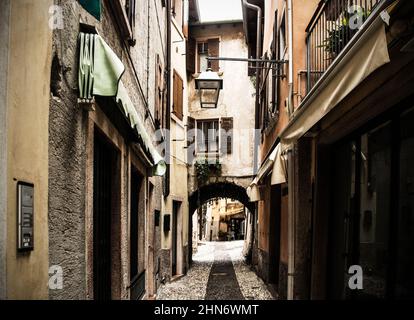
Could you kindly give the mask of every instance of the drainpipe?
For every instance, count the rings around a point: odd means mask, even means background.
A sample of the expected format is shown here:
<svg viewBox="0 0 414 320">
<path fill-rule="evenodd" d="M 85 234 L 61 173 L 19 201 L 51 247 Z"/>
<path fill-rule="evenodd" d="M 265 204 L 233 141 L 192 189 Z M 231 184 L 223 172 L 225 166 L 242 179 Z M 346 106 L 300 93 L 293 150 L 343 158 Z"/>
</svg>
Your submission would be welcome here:
<svg viewBox="0 0 414 320">
<path fill-rule="evenodd" d="M 292 0 L 288 0 L 287 2 L 288 18 L 288 48 L 289 70 L 289 81 L 288 85 L 289 89 L 288 108 L 289 118 L 293 111 L 293 107 L 294 109 L 293 102 L 293 48 L 293 31 L 292 10 Z"/>
<path fill-rule="evenodd" d="M 287 300 L 294 300 L 294 288 L 295 266 L 295 193 L 295 171 L 294 146 L 293 149 L 289 151 L 288 156 L 288 223 L 288 268 L 287 291 Z M 289 91 L 288 106 L 289 118 L 293 111 L 293 35 L 292 12 L 292 0 L 287 0 L 288 18 L 288 52 L 289 58 Z"/>
<path fill-rule="evenodd" d="M 149 103 L 149 83 L 150 63 L 150 52 L 149 54 L 150 48 L 150 8 L 150 1 L 148 1 L 147 10 L 147 58 L 146 56 L 147 59 L 146 64 L 147 62 L 146 75 L 146 83 L 147 81 L 146 88 L 146 98 Z M 150 109 L 147 109 L 147 113 L 149 110 Z"/>
<path fill-rule="evenodd" d="M 167 12 L 167 18 L 166 25 L 167 23 L 166 48 L 166 68 L 165 72 L 166 80 L 166 121 L 165 126 L 168 132 L 166 134 L 166 139 L 170 139 L 169 130 L 170 130 L 171 108 L 171 22 L 172 24 L 171 17 L 171 0 L 166 0 Z M 167 141 L 166 148 L 166 156 L 169 156 L 170 152 L 170 141 Z M 169 166 L 168 169 L 169 171 Z"/>
<path fill-rule="evenodd" d="M 256 90 L 255 113 L 255 123 L 254 146 L 254 155 L 253 174 L 256 175 L 258 168 L 258 148 L 260 137 L 258 132 L 259 126 L 259 95 L 260 85 L 259 81 L 260 71 L 259 66 L 260 68 L 260 62 L 256 62 Z M 256 51 L 256 59 L 261 59 L 261 49 L 262 27 L 262 9 L 258 6 L 247 2 L 247 0 L 243 0 L 243 6 L 249 9 L 257 11 L 257 28 Z"/>
</svg>

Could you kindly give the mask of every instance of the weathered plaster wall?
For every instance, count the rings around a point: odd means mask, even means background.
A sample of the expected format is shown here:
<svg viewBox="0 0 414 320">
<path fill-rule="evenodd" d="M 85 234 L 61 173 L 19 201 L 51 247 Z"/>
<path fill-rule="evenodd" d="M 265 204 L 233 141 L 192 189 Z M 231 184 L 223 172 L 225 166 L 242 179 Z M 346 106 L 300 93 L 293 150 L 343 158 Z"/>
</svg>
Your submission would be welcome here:
<svg viewBox="0 0 414 320">
<path fill-rule="evenodd" d="M 49 94 L 49 80 L 51 60 L 52 36 L 52 31 L 49 27 L 49 7 L 53 2 L 49 0 L 35 1 L 25 0 L 15 0 L 11 2 L 9 57 L 7 93 L 7 171 L 7 299 L 48 299 L 48 215 L 48 116 Z M 26 253 L 18 253 L 16 243 L 17 217 L 16 206 L 16 188 L 18 180 L 34 184 L 34 250 Z"/>
<path fill-rule="evenodd" d="M 187 159 L 185 145 L 185 128 L 186 118 L 188 114 L 188 94 L 186 64 L 185 51 L 186 53 L 186 42 L 181 27 L 173 17 L 171 25 L 171 99 L 173 102 L 173 71 L 175 70 L 183 80 L 184 89 L 183 92 L 183 120 L 180 119 L 171 112 L 171 133 L 170 140 L 171 144 L 170 189 L 170 194 L 165 200 L 163 206 L 163 215 L 168 214 L 172 215 L 173 201 L 177 201 L 181 202 L 181 211 L 179 224 L 181 232 L 181 238 L 182 248 L 179 248 L 178 253 L 181 260 L 178 264 L 178 273 L 184 273 L 187 268 L 186 257 L 186 253 L 188 245 L 188 231 L 190 218 L 188 210 L 187 166 Z M 172 232 L 165 233 L 163 230 L 162 235 L 163 260 L 165 263 L 169 255 L 171 261 L 171 246 Z M 168 279 L 171 273 L 170 262 L 163 267 L 163 275 Z"/>
<path fill-rule="evenodd" d="M 85 241 L 92 236 L 90 227 L 87 231 L 84 224 L 88 222 L 85 212 L 90 209 L 86 200 L 86 191 L 88 187 L 88 173 L 86 145 L 91 143 L 88 139 L 87 132 L 90 115 L 77 105 L 77 94 L 78 56 L 77 41 L 79 30 L 79 22 L 95 26 L 99 33 L 126 66 L 122 80 L 150 136 L 155 133 L 152 115 L 146 112 L 153 109 L 155 86 L 155 57 L 157 53 L 163 61 L 163 43 L 164 39 L 162 23 L 165 12 L 159 1 L 149 1 L 148 5 L 137 7 L 134 33 L 138 43 L 132 48 L 122 41 L 107 1 L 103 1 L 101 22 L 97 20 L 82 8 L 76 0 L 64 1 L 55 0 L 63 7 L 64 28 L 55 30 L 53 40 L 53 55 L 57 57 L 54 66 L 54 90 L 50 106 L 50 123 L 49 184 L 50 198 L 49 202 L 50 264 L 62 265 L 64 273 L 64 290 L 49 292 L 52 299 L 81 299 L 90 298 L 91 284 L 86 282 L 88 265 L 85 249 Z M 121 267 L 124 271 L 121 280 L 125 288 L 127 287 L 129 262 L 128 246 L 129 240 L 127 212 L 127 203 L 129 188 L 128 165 L 122 161 L 121 183 L 122 189 L 122 219 L 120 223 L 121 241 Z M 152 178 L 154 187 L 153 194 L 154 199 L 161 199 L 162 189 L 161 178 Z M 154 261 L 158 260 L 159 243 L 155 249 Z M 145 261 L 147 269 L 154 267 L 154 262 Z M 155 201 L 153 208 L 161 208 L 160 201 Z M 154 219 L 154 213 L 150 212 L 145 218 Z M 121 290 L 122 298 L 128 298 L 128 294 Z M 154 245 L 145 243 L 145 247 Z"/>
<path fill-rule="evenodd" d="M 85 148 L 87 114 L 77 104 L 77 43 L 79 18 L 81 13 L 80 6 L 69 1 L 63 6 L 64 28 L 55 30 L 53 40 L 53 51 L 54 63 L 52 67 L 52 87 L 49 115 L 49 225 L 50 244 L 49 259 L 51 265 L 60 265 L 63 269 L 63 290 L 50 290 L 50 299 L 82 299 L 86 298 L 85 279 L 85 178 L 86 155 Z"/>
<path fill-rule="evenodd" d="M 220 117 L 233 117 L 233 149 L 231 154 L 227 154 L 220 157 L 222 164 L 222 176 L 231 178 L 236 177 L 246 177 L 251 180 L 253 161 L 254 113 L 255 89 L 253 83 L 247 73 L 247 64 L 242 62 L 220 61 L 219 65 L 223 80 L 223 90 L 221 90 L 217 109 L 202 109 L 200 105 L 199 96 L 195 86 L 194 76 L 189 79 L 189 86 L 190 100 L 189 102 L 190 114 L 194 119 L 212 119 Z M 248 54 L 248 49 L 245 41 L 242 24 L 239 23 L 216 26 L 192 27 L 191 32 L 191 36 L 195 39 L 220 38 L 220 56 L 227 57 L 238 57 L 247 58 Z M 194 180 L 195 171 L 191 170 L 191 180 Z M 195 187 L 194 181 L 190 181 L 190 184 Z"/>
<path fill-rule="evenodd" d="M 10 0 L 0 1 L 0 43 L 2 43 L 0 50 L 0 133 L 0 300 L 5 299 L 6 297 L 6 259 L 7 237 L 7 138 L 7 82 L 9 51 L 9 29 L 10 7 Z"/>
</svg>

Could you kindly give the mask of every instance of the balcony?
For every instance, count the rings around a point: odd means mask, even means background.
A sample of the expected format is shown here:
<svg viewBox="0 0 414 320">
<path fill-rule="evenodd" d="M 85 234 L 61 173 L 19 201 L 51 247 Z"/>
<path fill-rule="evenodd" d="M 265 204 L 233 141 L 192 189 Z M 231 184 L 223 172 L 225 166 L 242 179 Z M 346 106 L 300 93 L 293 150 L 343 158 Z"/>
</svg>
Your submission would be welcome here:
<svg viewBox="0 0 414 320">
<path fill-rule="evenodd" d="M 329 68 L 340 56 L 351 40 L 358 32 L 361 27 L 368 18 L 383 0 L 321 0 L 306 30 L 307 34 L 307 94 L 311 91 Z"/>
</svg>

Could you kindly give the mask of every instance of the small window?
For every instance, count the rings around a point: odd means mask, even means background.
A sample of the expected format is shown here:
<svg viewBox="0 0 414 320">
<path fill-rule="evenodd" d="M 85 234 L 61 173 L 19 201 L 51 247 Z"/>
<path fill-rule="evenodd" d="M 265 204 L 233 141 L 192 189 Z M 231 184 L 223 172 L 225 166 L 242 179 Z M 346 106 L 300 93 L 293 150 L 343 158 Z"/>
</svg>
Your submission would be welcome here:
<svg viewBox="0 0 414 320">
<path fill-rule="evenodd" d="M 114 0 L 109 2 L 113 11 L 115 19 L 119 25 L 121 34 L 124 39 L 128 41 L 131 46 L 134 46 L 136 41 L 135 41 L 133 32 L 135 27 L 136 0 Z"/>
<path fill-rule="evenodd" d="M 197 44 L 197 71 L 202 72 L 208 70 L 206 69 L 211 67 L 212 71 L 219 72 L 219 60 L 210 61 L 210 63 L 207 59 L 207 57 L 219 57 L 219 48 L 220 42 L 218 38 L 214 39 L 209 39 L 205 41 L 199 41 Z"/>
<path fill-rule="evenodd" d="M 282 59 L 284 58 L 287 44 L 286 43 L 286 23 L 285 14 L 283 14 L 283 15 L 279 31 L 279 49 L 280 49 L 279 53 L 279 57 Z"/>
<path fill-rule="evenodd" d="M 215 120 L 205 120 L 197 121 L 197 153 L 219 153 L 219 120 L 217 119 Z"/>
<path fill-rule="evenodd" d="M 183 4 L 183 0 L 171 0 L 171 6 L 172 14 L 179 26 L 183 27 L 183 17 L 184 13 L 183 11 L 184 7 Z"/>
<path fill-rule="evenodd" d="M 229 117 L 224 117 L 219 119 L 197 120 L 196 125 L 197 130 L 196 133 L 196 152 L 199 153 L 219 153 L 219 152 L 223 155 L 232 153 L 233 145 L 233 118 Z"/>
<path fill-rule="evenodd" d="M 208 42 L 199 42 L 198 45 L 198 72 L 202 72 L 207 70 L 208 66 L 208 59 L 207 61 L 208 53 Z"/>
</svg>

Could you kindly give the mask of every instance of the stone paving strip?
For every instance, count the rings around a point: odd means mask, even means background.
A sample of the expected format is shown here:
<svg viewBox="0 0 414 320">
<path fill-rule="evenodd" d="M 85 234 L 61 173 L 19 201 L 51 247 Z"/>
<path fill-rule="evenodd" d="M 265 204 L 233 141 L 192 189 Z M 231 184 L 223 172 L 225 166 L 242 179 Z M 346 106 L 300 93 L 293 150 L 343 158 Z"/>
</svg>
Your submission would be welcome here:
<svg viewBox="0 0 414 320">
<path fill-rule="evenodd" d="M 202 243 L 198 248 L 198 252 L 193 257 L 193 264 L 186 276 L 176 281 L 172 282 L 160 287 L 158 291 L 157 300 L 203 300 L 206 294 L 206 290 L 210 272 L 214 261 L 214 246 Z"/>
<path fill-rule="evenodd" d="M 273 296 L 271 295 L 262 279 L 261 279 L 251 270 L 249 265 L 246 264 L 242 255 L 243 241 L 235 241 L 231 242 L 227 242 L 228 253 L 230 256 L 233 263 L 234 268 L 241 292 L 246 300 L 274 300 Z"/>
<path fill-rule="evenodd" d="M 159 289 L 157 299 L 160 300 L 201 300 L 206 299 L 210 300 L 233 299 L 260 300 L 272 300 L 273 298 L 263 281 L 256 275 L 244 261 L 242 254 L 243 241 L 233 241 L 231 242 L 204 242 L 198 247 L 198 251 L 193 257 L 193 264 L 187 275 L 180 279 L 171 283 L 166 284 Z"/>
</svg>

